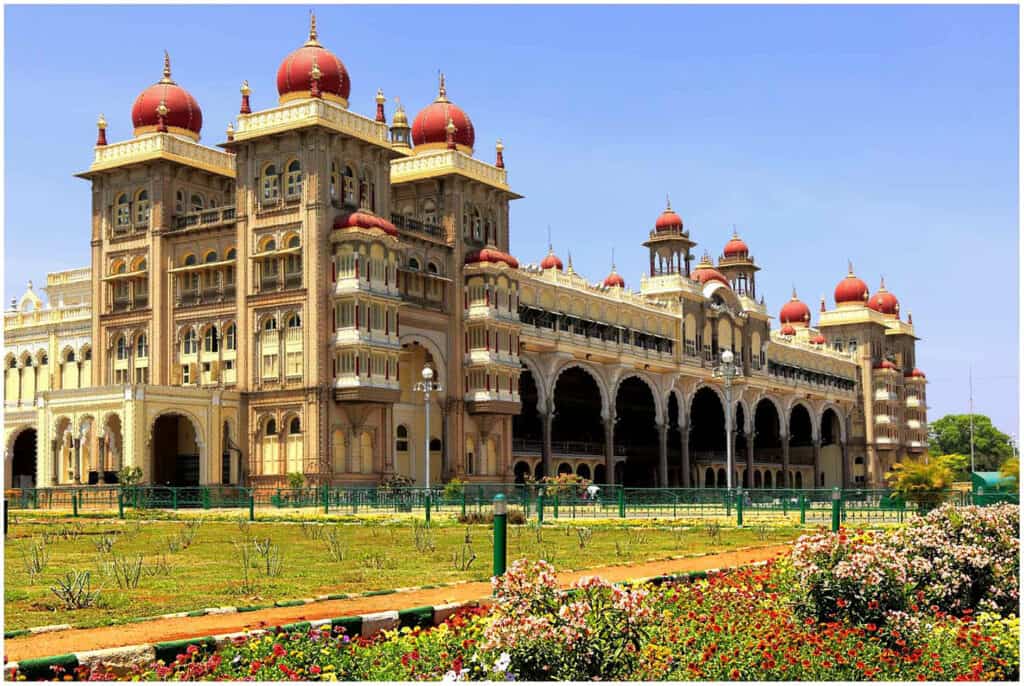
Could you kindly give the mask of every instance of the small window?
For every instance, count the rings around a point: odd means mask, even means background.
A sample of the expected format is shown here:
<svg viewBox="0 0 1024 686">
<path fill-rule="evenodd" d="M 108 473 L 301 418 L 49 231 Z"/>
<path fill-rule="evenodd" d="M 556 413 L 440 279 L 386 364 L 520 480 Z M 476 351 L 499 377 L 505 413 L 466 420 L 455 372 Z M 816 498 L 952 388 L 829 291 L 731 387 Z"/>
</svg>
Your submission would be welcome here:
<svg viewBox="0 0 1024 686">
<path fill-rule="evenodd" d="M 197 259 L 195 255 L 191 254 L 185 258 L 184 265 L 187 266 L 193 266 L 197 264 Z"/>
<path fill-rule="evenodd" d="M 127 351 L 128 349 L 126 340 L 123 335 L 118 338 L 116 346 L 116 354 L 118 360 L 122 360 L 127 359 L 128 354 Z"/>
<path fill-rule="evenodd" d="M 215 251 L 211 251 L 206 254 L 205 259 L 205 263 L 212 263 L 217 262 L 218 258 L 217 259 L 217 254 Z"/>
<path fill-rule="evenodd" d="M 195 212 L 201 211 L 204 207 L 204 199 L 202 195 L 198 193 L 193 193 L 190 198 L 190 211 Z"/>
<path fill-rule="evenodd" d="M 75 355 L 74 351 L 69 350 L 65 358 L 65 362 L 75 362 Z M 16 365 L 12 359 L 12 368 Z"/>
<path fill-rule="evenodd" d="M 143 224 L 148 223 L 150 216 L 150 205 L 147 190 L 142 190 L 136 195 L 135 216 L 135 224 Z"/>
<path fill-rule="evenodd" d="M 9 362 L 9 368 L 12 369 L 16 369 L 17 367 L 17 363 L 16 359 L 12 358 Z"/>
<path fill-rule="evenodd" d="M 136 271 L 145 271 L 147 268 L 147 261 L 144 259 L 137 264 Z"/>
<path fill-rule="evenodd" d="M 293 236 L 288 239 L 287 246 L 289 248 L 296 248 L 300 246 L 300 240 L 298 236 Z"/>
<path fill-rule="evenodd" d="M 431 262 L 427 266 L 427 272 L 431 274 L 439 274 L 438 267 L 435 263 Z"/>
<path fill-rule="evenodd" d="M 420 267 L 418 260 L 414 258 L 410 258 L 408 263 L 409 269 L 415 271 L 419 271 Z"/>
<path fill-rule="evenodd" d="M 40 356 L 39 363 L 40 366 L 44 366 L 48 365 L 48 356 L 44 353 Z"/>
<path fill-rule="evenodd" d="M 277 170 L 275 165 L 272 164 L 265 166 L 262 177 L 262 197 L 264 202 L 272 202 L 277 200 L 280 195 L 279 178 Z"/>
<path fill-rule="evenodd" d="M 338 186 L 339 180 L 336 161 L 332 161 L 331 165 L 329 183 L 329 191 L 331 201 L 338 199 Z"/>
<path fill-rule="evenodd" d="M 298 160 L 294 160 L 287 165 L 286 184 L 286 195 L 290 198 L 295 198 L 301 195 L 302 187 L 302 178 L 301 165 Z"/>
<path fill-rule="evenodd" d="M 287 322 L 287 328 L 301 328 L 301 318 L 299 314 L 294 314 L 290 316 Z"/>
<path fill-rule="evenodd" d="M 430 442 L 430 452 L 438 452 L 442 450 L 442 444 L 439 438 L 432 438 Z"/>
<path fill-rule="evenodd" d="M 126 265 L 124 262 L 120 262 L 115 269 L 115 273 L 120 274 L 126 273 Z"/>
<path fill-rule="evenodd" d="M 225 346 L 227 350 L 236 350 L 236 326 L 232 324 L 226 328 L 225 335 Z"/>
<path fill-rule="evenodd" d="M 403 425 L 399 425 L 396 430 L 396 451 L 401 452 L 408 452 L 408 431 L 407 427 Z"/>
<path fill-rule="evenodd" d="M 186 385 L 191 383 L 191 366 L 187 364 L 182 366 L 182 383 Z"/>
<path fill-rule="evenodd" d="M 185 200 L 185 192 L 180 189 L 176 191 L 175 198 L 175 210 L 176 214 L 184 214 L 186 205 Z"/>
<path fill-rule="evenodd" d="M 225 255 L 225 260 L 232 260 L 236 259 L 237 253 L 235 248 L 230 248 Z"/>
<path fill-rule="evenodd" d="M 115 221 L 117 226 L 127 226 L 131 222 L 130 205 L 128 194 L 122 193 L 116 198 Z"/>
<path fill-rule="evenodd" d="M 84 357 L 82 358 L 86 361 L 91 361 L 92 355 L 91 348 L 87 348 L 84 352 Z M 68 360 L 74 360 L 73 353 L 72 353 Z"/>
<path fill-rule="evenodd" d="M 291 421 L 289 427 L 289 434 L 297 434 L 301 433 L 301 426 L 300 421 L 298 417 L 294 417 Z"/>
<path fill-rule="evenodd" d="M 272 418 L 267 421 L 265 433 L 266 436 L 272 436 L 277 434 L 276 421 Z"/>
<path fill-rule="evenodd" d="M 268 331 L 272 331 L 277 329 L 277 325 L 276 318 L 272 317 L 265 321 L 264 326 L 264 330 Z"/>
<path fill-rule="evenodd" d="M 219 339 L 216 326 L 210 326 L 206 331 L 204 337 L 204 351 L 209 352 L 219 352 Z"/>
<path fill-rule="evenodd" d="M 138 336 L 136 342 L 136 350 L 138 358 L 148 358 L 148 344 L 146 335 L 143 333 Z"/>
<path fill-rule="evenodd" d="M 184 336 L 183 345 L 183 355 L 195 354 L 198 350 L 196 332 L 190 329 Z"/>
<path fill-rule="evenodd" d="M 276 250 L 276 242 L 272 239 L 264 243 L 263 252 L 270 252 Z"/>
</svg>

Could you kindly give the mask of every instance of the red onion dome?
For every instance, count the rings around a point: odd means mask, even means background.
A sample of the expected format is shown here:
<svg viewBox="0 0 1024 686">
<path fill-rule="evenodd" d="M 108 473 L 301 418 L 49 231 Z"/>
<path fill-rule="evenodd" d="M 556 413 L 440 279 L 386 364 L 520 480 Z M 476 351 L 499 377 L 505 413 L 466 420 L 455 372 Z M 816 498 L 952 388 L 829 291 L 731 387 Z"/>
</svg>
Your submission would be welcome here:
<svg viewBox="0 0 1024 686">
<path fill-rule="evenodd" d="M 657 232 L 670 231 L 683 231 L 683 221 L 679 215 L 672 210 L 670 203 L 667 198 L 667 203 L 666 208 L 658 218 L 655 223 L 655 229 Z"/>
<path fill-rule="evenodd" d="M 811 318 L 809 307 L 802 301 L 798 299 L 795 287 L 792 293 L 791 300 L 784 304 L 779 313 L 779 319 L 782 324 L 798 324 L 802 326 L 807 326 Z"/>
<path fill-rule="evenodd" d="M 491 247 L 480 249 L 467 253 L 464 259 L 464 263 L 468 265 L 484 262 L 495 263 L 503 263 L 512 268 L 518 268 L 519 264 L 515 257 Z"/>
<path fill-rule="evenodd" d="M 897 369 L 896 365 L 892 362 L 888 360 L 883 360 L 874 365 L 874 369 L 879 370 L 895 370 Z"/>
<path fill-rule="evenodd" d="M 888 315 L 899 316 L 899 302 L 895 295 L 887 291 L 883 277 L 881 281 L 879 289 L 868 301 L 868 307 L 883 314 Z"/>
<path fill-rule="evenodd" d="M 835 287 L 834 296 L 836 304 L 849 303 L 858 303 L 863 304 L 869 300 L 869 291 L 865 282 L 853 274 L 853 268 L 851 262 L 847 276 Z"/>
<path fill-rule="evenodd" d="M 615 266 L 613 263 L 611 272 L 604 280 L 603 285 L 607 288 L 617 287 L 624 288 L 625 284 L 623 277 L 616 272 Z"/>
<path fill-rule="evenodd" d="M 318 87 L 320 97 L 337 103 L 347 108 L 351 85 L 349 74 L 340 59 L 318 42 L 315 15 L 311 15 L 309 38 L 304 45 L 291 53 L 282 61 L 277 74 L 277 87 L 279 94 L 279 103 L 284 103 L 292 100 L 314 97 L 312 83 L 314 72 L 319 72 Z"/>
<path fill-rule="evenodd" d="M 135 100 L 132 110 L 132 118 L 135 136 L 156 131 L 161 128 L 161 117 L 157 110 L 164 109 L 163 124 L 168 132 L 185 136 L 195 141 L 199 141 L 202 124 L 202 112 L 195 98 L 172 80 L 169 56 L 165 50 L 163 76 L 158 82 L 144 90 Z"/>
<path fill-rule="evenodd" d="M 561 271 L 564 269 L 563 263 L 559 257 L 555 255 L 551 246 L 549 246 L 549 252 L 543 259 L 540 264 L 541 269 L 545 270 L 555 268 Z"/>
<path fill-rule="evenodd" d="M 820 333 L 814 337 L 811 342 L 816 345 L 824 345 L 827 341 L 825 336 Z"/>
<path fill-rule="evenodd" d="M 744 258 L 748 257 L 749 251 L 747 244 L 734 232 L 733 236 L 726 244 L 723 251 L 724 258 Z"/>
<path fill-rule="evenodd" d="M 459 107 L 447 99 L 444 75 L 440 74 L 439 91 L 436 99 L 416 115 L 412 127 L 412 138 L 415 148 L 420 150 L 443 149 L 447 147 L 448 139 L 447 126 L 450 120 L 455 128 L 454 139 L 456 148 L 471 156 L 475 142 L 475 132 L 469 116 Z"/>
<path fill-rule="evenodd" d="M 701 261 L 691 274 L 691 279 L 699 282 L 705 284 L 710 281 L 717 281 L 727 286 L 731 286 L 730 282 L 713 265 L 708 254 L 706 252 Z"/>
<path fill-rule="evenodd" d="M 398 233 L 396 228 L 392 223 L 365 210 L 361 210 L 344 214 L 337 217 L 333 225 L 333 229 L 356 228 L 373 229 L 378 229 L 392 236 L 397 237 Z"/>
<path fill-rule="evenodd" d="M 926 379 L 924 372 L 917 368 L 914 368 L 912 371 L 905 374 L 905 377 L 912 378 Z"/>
<path fill-rule="evenodd" d="M 796 333 L 796 329 L 790 324 L 786 324 L 780 329 L 780 334 L 784 336 L 794 336 Z"/>
</svg>

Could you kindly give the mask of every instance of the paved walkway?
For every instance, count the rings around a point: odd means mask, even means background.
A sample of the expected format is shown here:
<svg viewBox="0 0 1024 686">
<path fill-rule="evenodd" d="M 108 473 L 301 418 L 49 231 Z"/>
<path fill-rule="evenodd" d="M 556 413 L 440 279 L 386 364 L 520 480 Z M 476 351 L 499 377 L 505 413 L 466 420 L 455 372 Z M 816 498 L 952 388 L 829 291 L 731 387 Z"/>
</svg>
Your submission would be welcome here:
<svg viewBox="0 0 1024 686">
<path fill-rule="evenodd" d="M 489 582 L 471 582 L 450 587 L 413 591 L 380 596 L 320 602 L 294 607 L 269 608 L 248 613 L 172 618 L 114 626 L 67 630 L 13 638 L 5 641 L 5 657 L 7 662 L 78 652 L 223 634 L 317 619 L 358 615 L 431 605 L 489 599 L 491 591 Z M 558 573 L 558 581 L 565 588 L 581 577 L 598 576 L 613 582 L 652 577 L 661 575 L 729 567 L 767 560 L 788 552 L 790 545 L 774 545 L 718 554 L 621 566 L 612 566 Z"/>
</svg>

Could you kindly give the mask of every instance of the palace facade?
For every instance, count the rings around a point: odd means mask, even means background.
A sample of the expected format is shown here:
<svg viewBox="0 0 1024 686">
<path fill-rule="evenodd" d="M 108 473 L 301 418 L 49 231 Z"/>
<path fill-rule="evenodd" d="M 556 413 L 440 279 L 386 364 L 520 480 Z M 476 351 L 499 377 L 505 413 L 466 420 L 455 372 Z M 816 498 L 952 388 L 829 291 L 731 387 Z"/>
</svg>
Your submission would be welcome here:
<svg viewBox="0 0 1024 686">
<path fill-rule="evenodd" d="M 726 485 L 726 440 L 733 442 L 734 483 L 750 488 L 879 485 L 891 464 L 926 449 L 925 377 L 915 366 L 915 329 L 883 284 L 873 295 L 851 267 L 835 288 L 833 309 L 822 300 L 814 327 L 811 309 L 795 295 L 781 307 L 776 329 L 755 281 L 760 267 L 743 240 L 734 234 L 715 261 L 703 252 L 671 206 L 655 216 L 646 241 L 651 267 L 634 292 L 616 271 L 593 284 L 549 250 L 537 264 L 521 265 L 509 252 L 511 189 L 500 140 L 492 162 L 478 158 L 472 119 L 449 99 L 442 75 L 437 97 L 410 121 L 400 104 L 386 119 L 384 94 L 377 90 L 374 117 L 350 110 L 351 79 L 341 60 L 320 44 L 314 18 L 306 42 L 284 58 L 277 74 L 278 105 L 254 110 L 248 82 L 243 83 L 238 117 L 216 148 L 201 144 L 202 114 L 198 101 L 173 79 L 168 56 L 160 79 L 141 93 L 132 107 L 133 139 L 108 143 L 102 115 L 91 167 L 78 175 L 92 185 L 91 267 L 48 275 L 46 305 L 31 288 L 5 312 L 5 462 L 7 487 L 111 483 L 122 466 L 138 465 L 150 483 L 276 485 L 301 472 L 308 483 L 374 484 L 400 473 L 423 483 L 429 450 L 432 482 L 450 478 L 492 482 L 570 472 L 607 484 L 711 487 Z M 431 394 L 430 427 L 417 384 L 428 365 L 442 388 Z M 735 355 L 732 376 L 720 362 L 725 350 Z"/>
</svg>

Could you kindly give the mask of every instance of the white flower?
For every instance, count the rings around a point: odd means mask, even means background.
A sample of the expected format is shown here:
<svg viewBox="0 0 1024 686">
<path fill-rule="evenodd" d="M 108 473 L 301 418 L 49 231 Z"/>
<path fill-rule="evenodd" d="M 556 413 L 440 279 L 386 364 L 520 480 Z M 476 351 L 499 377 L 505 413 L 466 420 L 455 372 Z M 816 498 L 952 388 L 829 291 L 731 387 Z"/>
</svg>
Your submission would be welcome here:
<svg viewBox="0 0 1024 686">
<path fill-rule="evenodd" d="M 466 680 L 462 671 L 458 672 L 453 671 L 449 670 L 451 671 L 446 672 L 442 679 L 442 682 L 457 682 Z"/>
<path fill-rule="evenodd" d="M 511 658 L 508 652 L 502 652 L 494 664 L 493 669 L 494 673 L 503 673 L 507 671 L 511 662 Z"/>
</svg>

